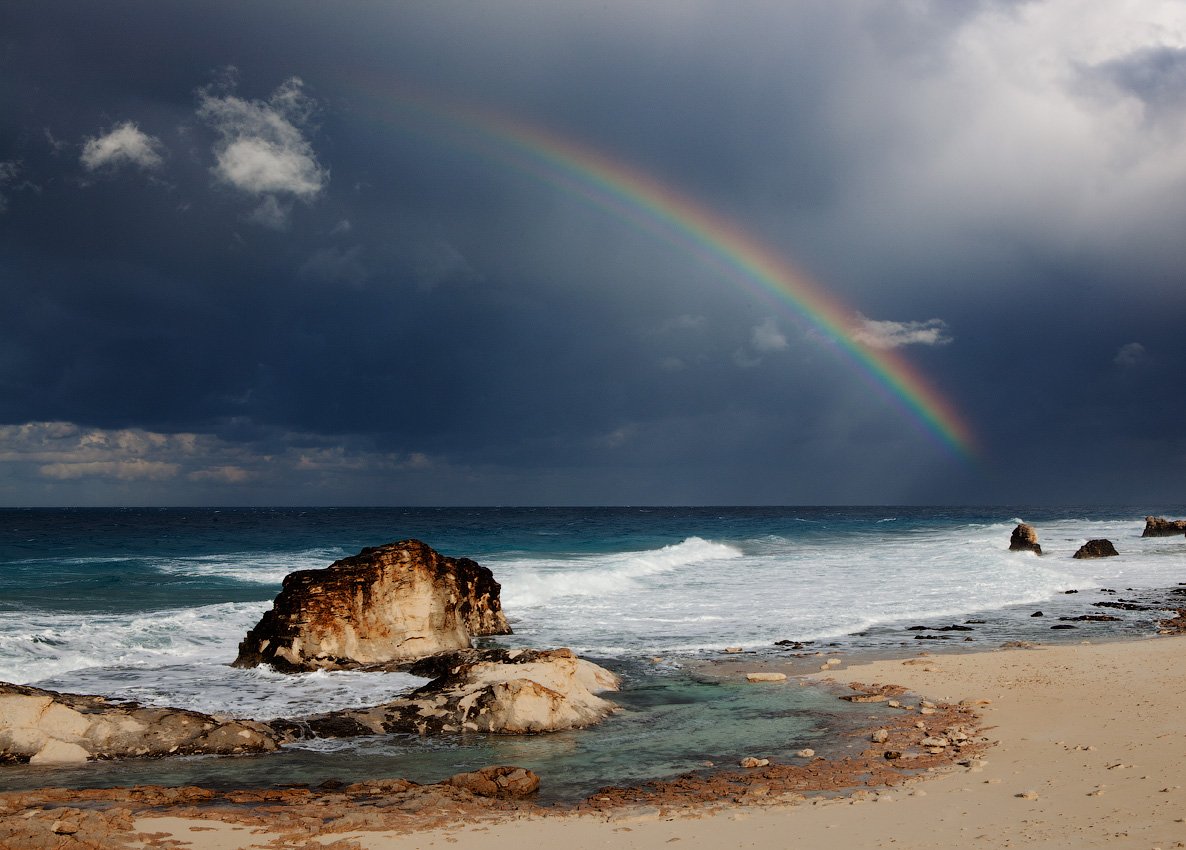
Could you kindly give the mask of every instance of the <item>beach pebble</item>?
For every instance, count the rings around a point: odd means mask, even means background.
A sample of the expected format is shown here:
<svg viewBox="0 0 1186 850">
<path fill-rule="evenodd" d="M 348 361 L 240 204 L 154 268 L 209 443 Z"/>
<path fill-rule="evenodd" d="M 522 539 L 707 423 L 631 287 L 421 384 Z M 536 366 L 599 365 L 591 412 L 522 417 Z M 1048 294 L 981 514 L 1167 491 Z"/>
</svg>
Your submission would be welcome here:
<svg viewBox="0 0 1186 850">
<path fill-rule="evenodd" d="M 931 715 L 936 713 L 936 708 L 925 707 L 925 706 L 919 709 L 919 713 L 923 715 Z"/>
<path fill-rule="evenodd" d="M 739 763 L 741 767 L 749 769 L 763 767 L 769 765 L 769 759 L 752 757 L 746 757 L 741 759 Z"/>
<path fill-rule="evenodd" d="M 79 824 L 70 820 L 57 820 L 52 824 L 51 829 L 55 834 L 64 835 L 73 835 L 79 831 Z"/>
<path fill-rule="evenodd" d="M 897 708 L 901 707 L 900 701 L 896 700 L 889 700 L 887 703 L 888 707 Z"/>
<path fill-rule="evenodd" d="M 919 703 L 922 708 L 935 708 L 936 704 L 927 700 L 923 700 Z"/>
<path fill-rule="evenodd" d="M 935 747 L 942 748 L 947 746 L 949 742 L 946 738 L 931 736 L 923 739 L 920 743 L 921 746 L 928 747 Z"/>
<path fill-rule="evenodd" d="M 739 646 L 731 646 L 725 648 L 723 652 L 733 654 L 740 653 L 744 650 Z"/>
<path fill-rule="evenodd" d="M 805 748 L 796 752 L 795 755 L 802 758 L 811 758 L 815 756 L 815 751 L 809 748 Z"/>
<path fill-rule="evenodd" d="M 829 658 L 825 663 L 829 666 L 837 666 L 842 663 L 841 659 L 835 658 Z"/>
<path fill-rule="evenodd" d="M 877 729 L 871 735 L 871 740 L 876 743 L 883 743 L 888 740 L 889 734 L 888 730 L 884 729 Z"/>
<path fill-rule="evenodd" d="M 745 674 L 748 682 L 770 682 L 785 681 L 787 677 L 786 673 L 776 672 L 753 672 Z"/>
<path fill-rule="evenodd" d="M 887 760 L 896 760 L 901 758 L 901 751 L 888 750 L 884 752 L 883 757 Z"/>
<path fill-rule="evenodd" d="M 1021 799 L 1030 800 L 1035 800 L 1039 799 L 1039 795 L 1036 791 L 1030 790 L 1029 790 L 1015 794 L 1014 796 Z"/>
</svg>

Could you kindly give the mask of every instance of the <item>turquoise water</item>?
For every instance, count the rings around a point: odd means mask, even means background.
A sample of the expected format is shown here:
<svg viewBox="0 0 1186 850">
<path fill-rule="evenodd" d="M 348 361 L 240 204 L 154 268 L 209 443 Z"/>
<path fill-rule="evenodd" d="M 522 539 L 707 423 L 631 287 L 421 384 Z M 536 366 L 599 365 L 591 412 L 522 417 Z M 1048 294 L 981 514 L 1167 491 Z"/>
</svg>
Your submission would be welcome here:
<svg viewBox="0 0 1186 850">
<path fill-rule="evenodd" d="M 502 646 L 568 646 L 624 674 L 623 711 L 596 730 L 525 738 L 468 737 L 428 741 L 395 736 L 319 743 L 263 757 L 181 759 L 64 769 L 0 768 L 0 787 L 57 784 L 191 783 L 242 785 L 402 776 L 426 782 L 489 763 L 514 763 L 538 769 L 552 798 L 570 798 L 607 784 L 671 775 L 759 750 L 768 756 L 837 746 L 831 732 L 868 718 L 869 706 L 857 709 L 815 689 L 713 682 L 691 671 L 727 646 L 742 645 L 755 658 L 786 657 L 785 641 L 810 641 L 806 651 L 994 646 L 1007 639 L 1054 640 L 1148 634 L 1158 611 L 1106 609 L 1121 619 L 1052 631 L 1059 617 L 1100 612 L 1097 603 L 1150 595 L 1186 580 L 1186 538 L 1140 539 L 1145 514 L 1176 515 L 1172 505 L 1120 508 L 946 508 L 238 509 L 0 510 L 0 680 L 262 719 L 382 702 L 418 683 L 404 674 L 320 673 L 295 676 L 230 668 L 240 639 L 268 607 L 288 571 L 323 567 L 364 547 L 415 536 L 448 555 L 472 557 L 495 571 L 515 634 L 495 641 Z M 1046 557 L 1006 551 L 1010 530 L 1022 518 L 1037 527 Z M 1079 562 L 1070 557 L 1080 542 L 1108 536 L 1122 553 L 1118 558 Z M 964 624 L 971 631 L 922 633 L 911 626 Z"/>
</svg>

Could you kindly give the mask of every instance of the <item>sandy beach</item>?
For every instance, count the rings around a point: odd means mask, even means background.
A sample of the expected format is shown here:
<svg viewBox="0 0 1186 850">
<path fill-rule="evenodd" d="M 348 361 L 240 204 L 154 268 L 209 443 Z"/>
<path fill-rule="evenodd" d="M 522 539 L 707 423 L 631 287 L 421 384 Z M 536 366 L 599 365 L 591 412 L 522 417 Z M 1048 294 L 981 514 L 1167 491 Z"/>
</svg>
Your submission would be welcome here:
<svg viewBox="0 0 1186 850">
<path fill-rule="evenodd" d="M 937 654 L 846 665 L 805 677 L 843 683 L 895 683 L 921 698 L 950 703 L 976 702 L 989 745 L 980 757 L 888 788 L 858 789 L 836 799 L 760 797 L 753 804 L 731 800 L 695 805 L 628 806 L 595 813 L 563 813 L 495 806 L 464 825 L 452 823 L 447 811 L 438 812 L 437 828 L 368 830 L 365 818 L 340 807 L 314 837 L 278 809 L 259 806 L 222 821 L 195 816 L 201 809 L 162 805 L 124 822 L 123 839 L 129 847 L 190 847 L 201 850 L 332 846 L 387 850 L 536 846 L 652 848 L 677 843 L 682 847 L 755 847 L 982 848 L 1055 847 L 1166 848 L 1186 846 L 1186 731 L 1180 708 L 1186 702 L 1185 637 L 1169 637 L 1114 643 L 1021 647 L 966 654 Z M 87 847 L 86 829 L 26 846 Z M 54 821 L 54 812 L 15 811 L 10 797 L 3 820 Z M 795 680 L 754 687 L 797 687 Z"/>
</svg>

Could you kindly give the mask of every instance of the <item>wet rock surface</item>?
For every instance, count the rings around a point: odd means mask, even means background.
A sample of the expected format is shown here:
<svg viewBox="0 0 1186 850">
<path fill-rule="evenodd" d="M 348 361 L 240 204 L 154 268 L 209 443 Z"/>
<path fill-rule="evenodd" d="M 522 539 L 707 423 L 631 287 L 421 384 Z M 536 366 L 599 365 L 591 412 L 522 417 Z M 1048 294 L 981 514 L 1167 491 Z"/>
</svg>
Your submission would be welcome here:
<svg viewBox="0 0 1186 850">
<path fill-rule="evenodd" d="M 1092 539 L 1083 544 L 1072 556 L 1076 559 L 1087 559 L 1118 556 L 1119 554 L 1110 540 L 1104 539 Z"/>
<path fill-rule="evenodd" d="M 1016 526 L 1011 535 L 1009 547 L 1010 551 L 1031 551 L 1037 554 L 1042 554 L 1042 550 L 1038 540 L 1036 531 L 1033 526 L 1021 522 Z"/>
<path fill-rule="evenodd" d="M 1186 533 L 1186 520 L 1171 520 L 1161 517 L 1147 516 L 1145 527 L 1141 537 L 1179 536 Z"/>
<path fill-rule="evenodd" d="M 406 733 L 429 734 L 472 732 L 523 734 L 581 728 L 598 722 L 616 709 L 616 705 L 598 694 L 619 689 L 617 675 L 577 656 L 568 649 L 542 650 L 483 649 L 441 654 L 412 666 L 409 673 L 435 678 L 407 696 L 370 708 L 344 710 L 306 718 L 301 721 L 280 721 L 273 725 L 283 730 L 290 740 L 301 737 L 342 737 L 358 734 Z"/>
<path fill-rule="evenodd" d="M 68 764 L 97 759 L 175 755 L 260 753 L 277 750 L 281 736 L 264 724 L 246 720 L 228 720 L 181 709 L 144 707 L 132 702 L 112 702 L 103 697 L 63 694 L 31 687 L 0 683 L 0 763 Z"/>
<path fill-rule="evenodd" d="M 407 540 L 362 550 L 358 555 L 337 561 L 325 569 L 300 571 L 287 575 L 272 607 L 241 642 L 235 666 L 246 667 L 268 664 L 284 672 L 370 667 L 411 662 L 430 655 L 471 647 L 471 637 L 511 633 L 501 608 L 500 587 L 490 570 L 469 559 L 445 557 L 418 540 Z"/>
</svg>

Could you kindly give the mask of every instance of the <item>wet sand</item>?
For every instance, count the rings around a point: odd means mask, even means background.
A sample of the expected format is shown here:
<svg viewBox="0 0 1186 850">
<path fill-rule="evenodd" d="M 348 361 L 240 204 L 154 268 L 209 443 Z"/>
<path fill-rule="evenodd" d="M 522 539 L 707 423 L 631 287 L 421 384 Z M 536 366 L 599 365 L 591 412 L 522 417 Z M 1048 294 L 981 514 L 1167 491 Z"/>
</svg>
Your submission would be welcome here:
<svg viewBox="0 0 1186 850">
<path fill-rule="evenodd" d="M 805 678 L 831 680 L 902 702 L 885 743 L 868 743 L 865 763 L 854 761 L 845 793 L 827 798 L 802 792 L 804 775 L 814 769 L 828 780 L 840 776 L 818 762 L 732 771 L 712 789 L 704 783 L 626 792 L 563 813 L 514 802 L 477 800 L 435 787 L 379 783 L 337 791 L 242 792 L 215 805 L 196 791 L 193 799 L 154 798 L 149 791 L 139 803 L 84 803 L 77 793 L 0 795 L 0 826 L 19 825 L 25 832 L 9 831 L 0 843 L 14 847 L 190 847 L 200 850 L 294 847 L 359 847 L 371 850 L 420 850 L 562 845 L 566 850 L 610 846 L 625 848 L 691 847 L 1008 848 L 1186 848 L 1186 637 L 1166 637 L 1091 645 L 1021 648 L 843 664 Z M 870 771 L 886 747 L 916 757 L 909 776 L 897 770 Z M 968 728 L 969 740 L 930 754 L 917 738 Z M 897 689 L 874 687 L 877 683 L 902 686 L 910 692 L 897 698 Z M 794 680 L 753 687 L 798 687 Z M 923 698 L 938 705 L 921 713 Z"/>
</svg>

